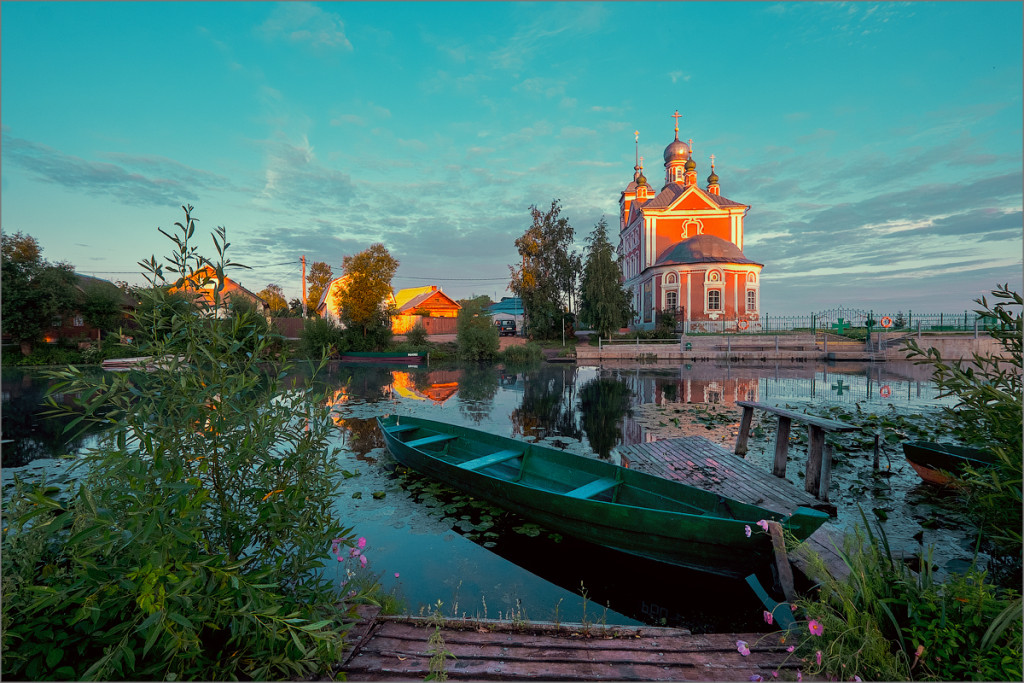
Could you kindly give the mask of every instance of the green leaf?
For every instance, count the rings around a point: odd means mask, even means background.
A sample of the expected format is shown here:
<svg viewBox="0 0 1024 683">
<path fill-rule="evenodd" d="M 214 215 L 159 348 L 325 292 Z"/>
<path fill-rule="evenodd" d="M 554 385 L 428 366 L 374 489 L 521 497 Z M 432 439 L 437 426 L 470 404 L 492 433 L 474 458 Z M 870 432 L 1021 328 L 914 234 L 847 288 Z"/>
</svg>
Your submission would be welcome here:
<svg viewBox="0 0 1024 683">
<path fill-rule="evenodd" d="M 46 666 L 51 669 L 59 663 L 63 656 L 63 650 L 59 648 L 54 648 L 49 650 L 46 656 Z"/>
</svg>

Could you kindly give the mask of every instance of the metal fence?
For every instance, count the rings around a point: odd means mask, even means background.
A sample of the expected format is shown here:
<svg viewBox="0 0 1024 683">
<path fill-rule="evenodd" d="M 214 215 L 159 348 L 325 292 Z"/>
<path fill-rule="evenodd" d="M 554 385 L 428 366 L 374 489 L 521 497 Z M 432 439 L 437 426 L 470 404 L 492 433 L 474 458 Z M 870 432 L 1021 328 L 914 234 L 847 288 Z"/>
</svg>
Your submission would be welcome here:
<svg viewBox="0 0 1024 683">
<path fill-rule="evenodd" d="M 852 328 L 865 328 L 870 320 L 874 330 L 917 332 L 922 331 L 961 331 L 986 330 L 998 327 L 996 320 L 989 316 L 982 316 L 972 311 L 936 313 L 892 312 L 838 307 L 805 315 L 763 315 L 757 319 L 738 318 L 707 321 L 686 321 L 683 326 L 685 334 L 764 333 L 799 331 L 821 331 L 842 334 Z"/>
</svg>

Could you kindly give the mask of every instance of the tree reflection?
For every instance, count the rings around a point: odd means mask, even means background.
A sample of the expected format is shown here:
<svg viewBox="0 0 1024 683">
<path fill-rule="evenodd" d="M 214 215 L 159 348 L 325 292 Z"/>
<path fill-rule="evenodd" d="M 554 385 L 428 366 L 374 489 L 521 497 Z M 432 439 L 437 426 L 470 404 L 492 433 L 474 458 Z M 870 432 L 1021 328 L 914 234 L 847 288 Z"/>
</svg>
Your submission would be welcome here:
<svg viewBox="0 0 1024 683">
<path fill-rule="evenodd" d="M 44 417 L 43 413 L 46 409 L 43 402 L 50 382 L 39 375 L 26 371 L 12 370 L 3 372 L 2 438 L 4 442 L 0 454 L 0 467 L 21 467 L 37 459 L 78 452 L 82 447 L 85 435 L 95 432 L 97 428 L 91 428 L 71 439 L 63 432 L 71 417 Z M 60 404 L 68 403 L 62 394 L 56 394 L 53 399 Z"/>
<path fill-rule="evenodd" d="M 524 374 L 522 404 L 509 415 L 514 427 L 514 434 L 525 436 L 533 436 L 541 439 L 552 436 L 564 436 L 579 440 L 582 433 L 577 423 L 575 408 L 573 404 L 575 375 L 574 371 L 563 368 L 543 366 L 538 372 Z"/>
<path fill-rule="evenodd" d="M 583 427 L 592 448 L 604 459 L 609 458 L 611 449 L 622 441 L 621 423 L 625 415 L 632 416 L 630 401 L 632 393 L 627 384 L 616 379 L 607 377 L 597 377 L 581 387 L 579 391 L 579 401 Z"/>
<path fill-rule="evenodd" d="M 477 424 L 490 415 L 492 409 L 494 398 L 498 390 L 498 371 L 493 365 L 466 365 L 463 369 L 458 398 L 460 412 Z"/>
</svg>

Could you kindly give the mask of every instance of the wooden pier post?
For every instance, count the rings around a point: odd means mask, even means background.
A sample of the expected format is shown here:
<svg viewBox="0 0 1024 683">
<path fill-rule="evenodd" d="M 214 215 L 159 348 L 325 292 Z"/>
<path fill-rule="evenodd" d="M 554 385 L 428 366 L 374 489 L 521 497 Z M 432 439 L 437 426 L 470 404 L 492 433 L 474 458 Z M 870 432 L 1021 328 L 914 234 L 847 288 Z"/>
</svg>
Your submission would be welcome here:
<svg viewBox="0 0 1024 683">
<path fill-rule="evenodd" d="M 753 411 L 753 407 L 743 407 L 743 411 L 735 448 L 733 453 L 743 456 L 748 452 L 748 448 L 747 444 L 752 420 Z"/>
<path fill-rule="evenodd" d="M 825 433 L 821 427 L 812 424 L 809 425 L 808 458 L 805 480 L 805 490 L 814 495 L 818 494 L 820 486 Z"/>
<path fill-rule="evenodd" d="M 776 436 L 775 455 L 773 467 L 773 475 L 784 479 L 787 466 L 788 456 L 789 439 L 791 428 L 791 418 L 783 415 L 779 415 L 778 420 L 778 424 Z"/>
</svg>

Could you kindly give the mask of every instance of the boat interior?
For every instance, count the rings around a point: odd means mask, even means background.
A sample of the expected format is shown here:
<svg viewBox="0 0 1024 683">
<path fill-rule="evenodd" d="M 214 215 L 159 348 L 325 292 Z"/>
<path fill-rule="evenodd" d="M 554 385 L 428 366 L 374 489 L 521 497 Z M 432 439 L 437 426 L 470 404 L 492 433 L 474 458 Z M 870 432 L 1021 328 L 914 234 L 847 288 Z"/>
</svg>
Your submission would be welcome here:
<svg viewBox="0 0 1024 683">
<path fill-rule="evenodd" d="M 740 518 L 732 508 L 741 505 L 716 494 L 627 470 L 595 459 L 575 456 L 570 463 L 558 457 L 549 449 L 493 436 L 493 444 L 485 440 L 488 435 L 478 438 L 462 435 L 456 426 L 451 432 L 441 432 L 413 422 L 396 425 L 382 424 L 387 435 L 448 465 L 505 481 L 582 500 L 588 500 L 695 515 L 706 515 L 725 518 Z"/>
</svg>

